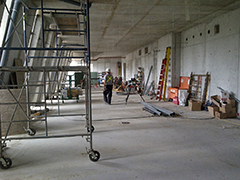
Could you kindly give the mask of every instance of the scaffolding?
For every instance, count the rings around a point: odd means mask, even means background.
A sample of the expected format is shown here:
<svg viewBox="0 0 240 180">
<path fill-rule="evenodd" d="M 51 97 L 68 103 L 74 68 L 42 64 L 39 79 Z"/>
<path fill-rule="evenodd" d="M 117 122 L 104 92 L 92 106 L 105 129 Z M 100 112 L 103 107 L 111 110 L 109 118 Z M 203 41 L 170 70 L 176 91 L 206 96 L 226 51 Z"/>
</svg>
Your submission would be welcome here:
<svg viewBox="0 0 240 180">
<path fill-rule="evenodd" d="M 0 165 L 2 169 L 7 169 L 11 167 L 12 163 L 11 158 L 3 156 L 6 145 L 7 146 L 6 142 L 12 140 L 53 138 L 83 136 L 90 145 L 86 149 L 91 161 L 98 161 L 100 157 L 100 153 L 93 149 L 93 135 L 94 127 L 92 123 L 91 85 L 90 60 L 90 50 L 89 5 L 89 0 L 80 0 L 80 2 L 74 2 L 79 8 L 69 9 L 45 8 L 43 0 L 41 0 L 41 7 L 30 7 L 28 6 L 20 0 L 19 1 L 22 6 L 22 21 L 24 40 L 20 47 L 8 45 L 12 34 L 16 31 L 18 25 L 13 25 L 11 35 L 6 39 L 1 48 L 1 53 L 2 57 L 5 53 L 20 51 L 24 53 L 25 58 L 23 66 L 7 66 L 5 62 L 1 62 L 0 71 L 0 89 L 3 89 L 11 95 L 14 100 L 14 103 L 7 103 L 1 102 L 0 105 L 6 106 L 10 105 L 14 106 L 12 115 L 9 117 L 9 121 L 2 120 L 0 115 Z M 67 72 L 83 72 L 85 77 L 85 113 L 75 114 L 61 114 L 60 109 L 61 89 Z M 48 121 L 49 117 L 54 117 L 57 116 L 80 116 L 85 117 L 85 124 L 84 129 L 85 133 L 69 134 L 49 135 Z M 30 41 L 27 41 L 26 25 L 27 19 L 26 13 L 31 10 L 36 11 L 36 14 L 40 15 L 42 19 L 41 34 L 42 43 L 41 46 L 33 46 Z M 64 15 L 64 17 L 72 16 L 76 16 L 78 25 L 77 29 L 60 29 L 56 23 L 55 28 L 46 28 L 45 25 L 45 13 L 55 21 L 55 16 L 60 15 Z M 61 44 L 58 38 L 62 33 L 75 34 L 81 38 L 82 42 L 75 44 Z M 9 136 L 9 132 L 13 124 L 18 122 L 25 123 L 24 129 L 28 136 Z M 58 113 L 54 115 L 49 115 L 48 110 L 48 101 L 53 95 L 57 97 Z M 40 135 L 31 126 L 31 124 L 37 121 L 43 121 L 45 124 L 45 133 Z M 33 118 L 31 112 L 31 107 L 38 106 L 43 108 L 43 114 L 40 115 L 43 119 L 38 120 Z M 23 74 L 23 83 L 14 84 L 9 82 L 7 77 L 14 73 L 19 75 Z M 55 34 L 55 47 L 51 47 L 49 43 L 45 43 L 46 37 L 46 32 L 50 32 Z M 69 60 L 74 58 L 81 59 L 82 65 L 80 66 L 69 66 Z M 15 120 L 14 118 L 17 114 L 17 110 L 19 107 L 24 115 L 25 119 Z M 12 90 L 18 88 L 19 90 L 19 94 L 15 95 Z M 24 102 L 20 100 L 24 93 L 27 99 Z M 6 131 L 3 135 L 3 124 L 8 126 Z M 43 55 L 39 52 L 53 52 L 55 55 L 49 55 L 49 53 L 42 53 Z M 35 62 L 36 60 L 41 61 L 41 64 Z M 30 39 L 34 38 L 31 34 Z M 54 63 L 48 63 L 46 62 L 56 62 Z"/>
</svg>

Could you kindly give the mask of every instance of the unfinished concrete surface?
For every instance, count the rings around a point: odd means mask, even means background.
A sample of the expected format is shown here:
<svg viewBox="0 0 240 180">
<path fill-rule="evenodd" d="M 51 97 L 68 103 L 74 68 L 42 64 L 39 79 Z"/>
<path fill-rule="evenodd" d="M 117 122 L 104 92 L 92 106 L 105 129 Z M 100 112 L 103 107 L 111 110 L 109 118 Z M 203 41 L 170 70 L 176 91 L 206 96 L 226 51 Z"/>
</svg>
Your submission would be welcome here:
<svg viewBox="0 0 240 180">
<path fill-rule="evenodd" d="M 12 167 L 7 170 L 0 169 L 1 173 L 0 180 L 7 180 L 44 179 L 79 180 L 136 179 L 142 180 L 151 179 L 190 180 L 195 179 L 230 180 L 239 178 L 240 163 L 240 147 L 239 143 L 240 139 L 240 133 L 239 129 L 240 123 L 238 119 L 229 119 L 221 120 L 211 117 L 206 111 L 196 112 L 191 111 L 186 107 L 177 106 L 172 103 L 152 100 L 147 96 L 144 97 L 147 102 L 176 112 L 179 115 L 175 117 L 157 116 L 152 117 L 144 111 L 142 111 L 143 106 L 139 95 L 130 95 L 126 106 L 125 101 L 126 96 L 113 94 L 112 106 L 103 103 L 102 96 L 102 88 L 93 89 L 92 99 L 93 107 L 93 122 L 95 129 L 93 137 L 93 147 L 102 154 L 98 162 L 91 162 L 85 150 L 88 145 L 84 138 L 78 137 L 54 139 L 24 140 L 18 140 L 7 143 L 7 147 L 4 151 L 4 155 L 12 159 L 13 163 Z M 69 133 L 75 133 L 80 131 L 84 131 L 84 124 L 85 122 L 83 117 L 69 117 L 49 118 L 49 128 L 50 134 Z M 69 112 L 74 112 L 79 113 L 84 106 L 84 102 L 81 98 L 78 104 L 76 101 L 66 101 L 61 107 L 62 113 Z M 37 135 L 44 133 L 44 123 L 34 123 L 34 127 L 37 131 Z M 57 108 L 53 106 L 50 109 L 50 113 L 55 113 Z"/>
<path fill-rule="evenodd" d="M 6 134 L 10 125 L 11 129 L 9 129 L 9 135 L 18 134 L 24 133 L 25 132 L 24 128 L 27 128 L 27 123 L 25 122 L 21 122 L 13 123 L 11 126 L 10 123 L 11 120 L 17 121 L 26 120 L 27 109 L 27 105 L 22 103 L 27 101 L 26 100 L 26 90 L 16 89 L 6 90 L 8 89 L 1 89 L 0 92 L 0 102 L 3 103 L 7 103 L 4 105 L 0 105 L 0 113 L 2 125 L 2 134 Z M 21 103 L 21 107 L 16 103 L 20 103 L 19 102 Z"/>
</svg>

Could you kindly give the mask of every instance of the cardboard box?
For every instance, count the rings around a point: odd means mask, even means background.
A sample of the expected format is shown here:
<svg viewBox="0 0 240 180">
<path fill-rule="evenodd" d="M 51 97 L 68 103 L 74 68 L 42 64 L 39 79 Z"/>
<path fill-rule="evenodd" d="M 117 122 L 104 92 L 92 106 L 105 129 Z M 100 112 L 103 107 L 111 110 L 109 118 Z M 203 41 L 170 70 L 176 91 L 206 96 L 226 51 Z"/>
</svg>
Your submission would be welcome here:
<svg viewBox="0 0 240 180">
<path fill-rule="evenodd" d="M 72 97 L 76 97 L 80 94 L 78 94 L 78 90 L 74 89 L 71 89 L 71 95 Z M 70 94 L 69 91 L 70 90 L 67 90 L 67 96 L 68 98 Z"/>
<path fill-rule="evenodd" d="M 201 102 L 199 101 L 193 100 L 189 100 L 189 109 L 193 111 L 201 111 Z"/>
<path fill-rule="evenodd" d="M 228 98 L 227 100 L 227 104 L 231 104 L 233 108 L 237 105 L 236 104 L 235 99 L 232 99 Z"/>
<path fill-rule="evenodd" d="M 208 108 L 209 114 L 213 116 L 214 118 L 215 116 L 215 112 L 218 111 L 219 111 L 219 107 L 215 105 L 210 105 L 212 106 L 208 106 Z"/>
<path fill-rule="evenodd" d="M 216 111 L 215 113 L 215 117 L 221 119 L 225 119 L 227 117 L 227 113 L 223 113 L 223 112 Z"/>
<path fill-rule="evenodd" d="M 226 113 L 227 113 L 232 110 L 232 105 L 230 104 L 226 104 L 222 103 L 220 109 L 221 112 Z"/>
<path fill-rule="evenodd" d="M 211 96 L 211 101 L 216 105 L 219 107 L 221 107 L 221 97 L 217 95 L 213 95 L 215 96 Z"/>
<path fill-rule="evenodd" d="M 236 117 L 236 108 L 232 108 L 227 112 L 227 116 L 228 118 L 232 118 Z"/>
</svg>

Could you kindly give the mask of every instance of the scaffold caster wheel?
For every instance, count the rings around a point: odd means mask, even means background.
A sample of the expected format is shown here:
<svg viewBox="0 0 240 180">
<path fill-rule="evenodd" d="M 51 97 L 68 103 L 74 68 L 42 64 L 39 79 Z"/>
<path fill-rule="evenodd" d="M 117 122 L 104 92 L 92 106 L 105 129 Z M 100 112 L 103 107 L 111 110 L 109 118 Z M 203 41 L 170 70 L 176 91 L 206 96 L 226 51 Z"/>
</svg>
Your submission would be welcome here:
<svg viewBox="0 0 240 180">
<path fill-rule="evenodd" d="M 0 161 L 0 165 L 2 169 L 7 169 L 11 167 L 12 163 L 12 162 L 10 158 L 1 158 L 5 161 L 3 162 Z"/>
<path fill-rule="evenodd" d="M 27 132 L 30 136 L 34 136 L 36 134 L 36 130 L 34 129 L 29 128 L 27 131 Z"/>
<path fill-rule="evenodd" d="M 8 146 L 7 145 L 6 143 L 2 143 L 2 149 Z"/>
<path fill-rule="evenodd" d="M 94 126 L 91 126 L 91 130 L 93 133 L 95 129 Z M 87 126 L 87 131 L 90 132 L 90 128 L 88 127 Z"/>
<path fill-rule="evenodd" d="M 100 158 L 100 153 L 97 151 L 93 151 L 89 153 L 89 157 L 91 161 L 95 162 L 99 160 Z"/>
</svg>

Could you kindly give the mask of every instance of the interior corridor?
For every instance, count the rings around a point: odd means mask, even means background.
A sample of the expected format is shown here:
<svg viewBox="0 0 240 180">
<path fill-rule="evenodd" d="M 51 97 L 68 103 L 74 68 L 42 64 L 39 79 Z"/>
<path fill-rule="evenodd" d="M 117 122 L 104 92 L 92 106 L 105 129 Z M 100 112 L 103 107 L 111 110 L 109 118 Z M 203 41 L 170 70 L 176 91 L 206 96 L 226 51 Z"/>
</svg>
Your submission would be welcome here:
<svg viewBox="0 0 240 180">
<path fill-rule="evenodd" d="M 222 120 L 213 118 L 205 111 L 197 112 L 191 111 L 186 107 L 177 106 L 170 102 L 151 100 L 149 96 L 144 96 L 146 102 L 174 111 L 177 115 L 175 117 L 161 116 L 153 116 L 142 110 L 141 98 L 137 95 L 130 95 L 127 105 L 125 105 L 125 95 L 117 95 L 113 93 L 112 105 L 103 104 L 102 88 L 94 88 L 92 92 L 93 124 L 95 129 L 93 135 L 93 148 L 100 152 L 101 157 L 98 162 L 93 162 L 89 160 L 88 155 L 85 149 L 88 145 L 85 138 L 78 137 L 47 139 L 19 140 L 8 142 L 4 152 L 5 155 L 11 158 L 13 162 L 12 167 L 6 170 L 1 169 L 0 180 L 24 180 L 28 179 L 37 180 L 44 179 L 55 180 L 111 180 L 130 180 L 135 179 L 144 180 L 148 179 L 155 180 L 176 180 L 197 179 L 201 180 L 206 179 L 210 180 L 239 179 L 240 138 L 239 123 L 236 119 L 226 119 Z M 85 131 L 84 125 L 85 121 L 83 117 L 66 117 L 48 118 L 49 134 L 57 135 L 59 133 L 69 133 Z M 61 106 L 61 112 L 74 112 L 79 113 L 85 104 L 84 98 L 80 98 L 79 102 L 71 100 L 66 101 Z M 36 136 L 44 132 L 44 122 L 39 122 L 32 125 L 37 131 Z M 49 113 L 53 113 L 57 111 L 56 106 L 49 106 Z"/>
</svg>

